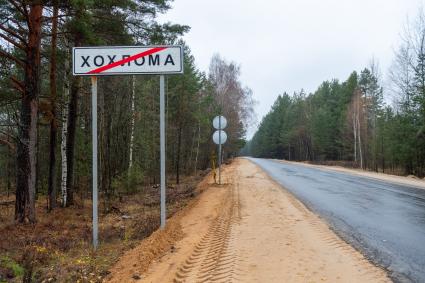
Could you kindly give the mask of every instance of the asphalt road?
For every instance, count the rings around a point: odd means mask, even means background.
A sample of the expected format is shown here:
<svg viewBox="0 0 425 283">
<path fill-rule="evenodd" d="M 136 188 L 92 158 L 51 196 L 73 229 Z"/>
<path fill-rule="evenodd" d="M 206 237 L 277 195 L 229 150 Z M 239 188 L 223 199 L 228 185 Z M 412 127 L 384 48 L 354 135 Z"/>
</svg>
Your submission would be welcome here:
<svg viewBox="0 0 425 283">
<path fill-rule="evenodd" d="M 288 190 L 313 211 L 319 215 L 345 240 L 358 249 L 373 262 L 387 269 L 391 278 L 396 282 L 425 282 L 425 189 L 416 188 L 349 174 L 314 168 L 271 160 L 249 158 L 267 172 L 272 178 Z"/>
</svg>

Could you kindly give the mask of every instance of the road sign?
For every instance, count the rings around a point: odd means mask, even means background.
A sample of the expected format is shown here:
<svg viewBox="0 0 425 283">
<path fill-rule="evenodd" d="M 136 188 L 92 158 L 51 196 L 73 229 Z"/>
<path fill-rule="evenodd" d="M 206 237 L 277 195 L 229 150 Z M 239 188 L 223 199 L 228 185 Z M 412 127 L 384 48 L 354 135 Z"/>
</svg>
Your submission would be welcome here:
<svg viewBox="0 0 425 283">
<path fill-rule="evenodd" d="M 225 131 L 221 130 L 216 130 L 213 135 L 213 139 L 214 143 L 218 145 L 221 144 L 221 145 L 224 144 L 227 140 L 227 135 Z M 221 143 L 220 141 L 221 139 Z"/>
<path fill-rule="evenodd" d="M 213 120 L 213 124 L 214 128 L 218 130 L 222 130 L 226 128 L 227 124 L 227 121 L 225 117 L 220 115 L 221 116 L 216 116 Z"/>
<path fill-rule="evenodd" d="M 221 164 L 222 154 L 221 155 L 222 148 L 222 144 L 226 143 L 227 138 L 227 134 L 226 133 L 223 129 L 227 126 L 227 121 L 225 117 L 220 115 L 216 116 L 213 120 L 213 125 L 216 130 L 213 135 L 213 139 L 214 143 L 218 145 L 218 158 L 219 184 L 221 184 Z"/>
<path fill-rule="evenodd" d="M 101 47 L 73 47 L 73 74 L 79 76 L 117 75 L 152 74 L 172 74 L 183 73 L 183 50 L 182 46 L 105 46 Z"/>
<path fill-rule="evenodd" d="M 97 76 L 104 75 L 124 75 L 147 74 L 160 74 L 160 184 L 160 213 L 161 229 L 165 227 L 166 216 L 165 167 L 165 80 L 165 74 L 174 74 L 183 73 L 183 50 L 181 46 L 111 46 L 109 47 L 77 47 L 73 48 L 72 56 L 73 60 L 73 74 L 77 76 L 91 76 L 92 86 L 92 160 L 93 164 L 92 168 L 93 212 L 93 245 L 95 250 L 98 245 L 98 154 L 97 141 L 98 137 L 97 128 Z"/>
<path fill-rule="evenodd" d="M 219 180 L 219 184 L 221 184 L 221 163 L 222 155 L 221 157 L 222 145 L 226 142 L 227 138 L 227 134 L 222 130 L 227 126 L 227 121 L 225 117 L 221 115 L 217 116 L 213 119 L 213 127 L 218 130 L 213 133 L 213 139 L 214 143 L 218 145 L 218 162 Z"/>
</svg>

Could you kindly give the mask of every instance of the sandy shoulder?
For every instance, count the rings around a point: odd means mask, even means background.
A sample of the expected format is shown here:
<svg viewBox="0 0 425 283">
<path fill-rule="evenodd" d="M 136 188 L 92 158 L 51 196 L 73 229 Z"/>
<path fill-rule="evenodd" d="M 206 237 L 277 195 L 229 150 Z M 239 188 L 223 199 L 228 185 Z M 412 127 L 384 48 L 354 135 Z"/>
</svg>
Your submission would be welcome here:
<svg viewBox="0 0 425 283">
<path fill-rule="evenodd" d="M 149 238 L 143 241 L 139 247 L 125 256 L 125 260 L 112 269 L 112 282 L 137 282 L 130 276 L 135 272 L 140 272 L 141 278 L 138 282 L 229 282 L 237 281 L 246 282 L 389 282 L 385 272 L 367 261 L 362 255 L 344 242 L 330 230 L 328 226 L 302 204 L 273 181 L 257 166 L 245 159 L 237 159 L 223 171 L 223 179 L 226 185 L 220 187 L 210 184 L 196 203 L 184 213 L 169 221 L 182 236 L 177 238 L 170 248 L 143 270 L 134 269 L 123 272 L 132 263 L 141 259 L 140 255 L 149 250 Z M 121 276 L 116 276 L 117 272 L 121 272 Z"/>
<path fill-rule="evenodd" d="M 141 279 L 146 279 L 141 282 L 170 282 L 174 276 L 175 263 L 178 259 L 189 255 L 193 248 L 193 246 L 207 231 L 212 221 L 217 218 L 219 213 L 220 203 L 225 197 L 226 187 L 215 187 L 211 173 L 198 185 L 197 190 L 202 193 L 185 208 L 166 221 L 167 223 L 165 230 L 158 230 L 144 240 L 137 246 L 133 249 L 125 253 L 115 265 L 111 269 L 108 277 L 103 281 L 112 283 L 131 282 L 140 282 Z"/>
<path fill-rule="evenodd" d="M 331 166 L 311 164 L 306 163 L 275 159 L 276 161 L 284 163 L 288 163 L 325 170 L 346 173 L 354 175 L 366 177 L 378 180 L 384 181 L 401 185 L 411 186 L 422 189 L 425 189 L 425 179 L 418 179 L 402 176 L 388 174 L 376 172 L 366 171 L 359 169 L 352 169 L 339 166 Z"/>
</svg>

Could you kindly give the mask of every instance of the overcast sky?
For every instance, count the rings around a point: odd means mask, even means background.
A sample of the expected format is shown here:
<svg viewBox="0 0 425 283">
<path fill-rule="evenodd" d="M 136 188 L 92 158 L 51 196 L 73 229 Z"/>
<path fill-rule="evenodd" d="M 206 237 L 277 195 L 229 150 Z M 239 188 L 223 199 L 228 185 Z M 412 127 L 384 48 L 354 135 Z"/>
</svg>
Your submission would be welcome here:
<svg viewBox="0 0 425 283">
<path fill-rule="evenodd" d="M 258 103 L 255 109 L 259 121 L 270 109 L 277 96 L 285 91 L 291 93 L 302 88 L 308 92 L 313 92 L 322 81 L 334 78 L 345 80 L 354 69 L 358 71 L 367 66 L 372 58 L 378 60 L 384 80 L 393 59 L 393 54 L 400 41 L 400 35 L 408 17 L 414 18 L 420 8 L 424 6 L 424 0 L 261 0 L 174 0 L 171 10 L 159 18 L 161 22 L 167 21 L 189 25 L 192 29 L 184 37 L 192 51 L 199 69 L 206 72 L 213 54 L 218 53 L 227 60 L 236 61 L 241 67 L 241 82 L 251 88 Z M 250 138 L 255 131 L 254 127 L 248 134 Z"/>
</svg>

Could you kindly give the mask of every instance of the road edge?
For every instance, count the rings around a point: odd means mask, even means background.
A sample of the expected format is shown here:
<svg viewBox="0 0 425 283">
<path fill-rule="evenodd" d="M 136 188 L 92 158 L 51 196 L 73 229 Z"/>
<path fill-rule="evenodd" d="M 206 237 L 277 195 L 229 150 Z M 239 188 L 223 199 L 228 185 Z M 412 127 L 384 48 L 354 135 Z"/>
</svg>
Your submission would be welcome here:
<svg viewBox="0 0 425 283">
<path fill-rule="evenodd" d="M 390 174 L 367 171 L 348 168 L 338 166 L 320 165 L 301 162 L 284 160 L 278 159 L 268 159 L 276 162 L 293 164 L 313 168 L 315 168 L 319 170 L 336 172 L 344 174 L 349 174 L 355 176 L 359 176 L 388 183 L 391 184 L 395 184 L 403 186 L 407 186 L 412 187 L 418 189 L 425 189 L 425 181 L 421 179 L 411 179 L 407 177 L 403 176 L 399 176 Z"/>
</svg>

